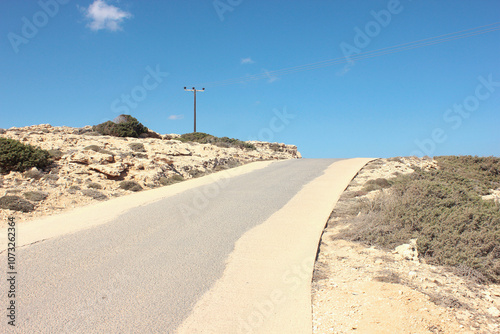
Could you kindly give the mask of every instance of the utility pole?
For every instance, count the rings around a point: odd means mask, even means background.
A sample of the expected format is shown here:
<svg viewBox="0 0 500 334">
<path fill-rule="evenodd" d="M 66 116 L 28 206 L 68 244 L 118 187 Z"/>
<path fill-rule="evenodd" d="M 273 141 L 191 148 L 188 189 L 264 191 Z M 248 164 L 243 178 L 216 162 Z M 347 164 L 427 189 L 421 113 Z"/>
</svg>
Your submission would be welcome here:
<svg viewBox="0 0 500 334">
<path fill-rule="evenodd" d="M 202 90 L 196 90 L 195 87 L 192 87 L 192 89 L 186 89 L 186 87 L 184 87 L 185 92 L 186 91 L 190 91 L 194 92 L 194 130 L 195 134 L 197 132 L 196 129 L 196 92 L 201 92 L 205 91 L 205 88 L 202 88 Z"/>
</svg>

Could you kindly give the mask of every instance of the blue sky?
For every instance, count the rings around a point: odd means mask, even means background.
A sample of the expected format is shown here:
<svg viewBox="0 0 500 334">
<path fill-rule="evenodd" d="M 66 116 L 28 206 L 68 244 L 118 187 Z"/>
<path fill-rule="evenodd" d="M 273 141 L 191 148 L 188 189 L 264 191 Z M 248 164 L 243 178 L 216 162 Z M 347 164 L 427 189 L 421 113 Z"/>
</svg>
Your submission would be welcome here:
<svg viewBox="0 0 500 334">
<path fill-rule="evenodd" d="M 500 156 L 500 23 L 500 2 L 496 0 L 412 0 L 363 1 L 333 0 L 218 0 L 214 1 L 50 0 L 33 1 L 1 0 L 0 5 L 0 91 L 0 129 L 45 123 L 78 127 L 97 124 L 123 113 L 130 114 L 158 133 L 185 133 L 193 131 L 193 93 L 184 91 L 183 86 L 207 89 L 198 96 L 197 130 L 220 136 L 281 142 L 297 145 L 303 156 L 309 158 L 376 157 L 463 154 Z"/>
</svg>

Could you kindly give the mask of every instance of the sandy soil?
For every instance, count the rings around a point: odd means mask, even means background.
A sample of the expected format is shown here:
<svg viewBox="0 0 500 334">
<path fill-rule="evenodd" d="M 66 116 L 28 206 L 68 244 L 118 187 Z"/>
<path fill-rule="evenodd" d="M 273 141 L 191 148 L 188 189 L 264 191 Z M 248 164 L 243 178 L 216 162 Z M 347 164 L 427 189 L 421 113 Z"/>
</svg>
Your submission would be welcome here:
<svg viewBox="0 0 500 334">
<path fill-rule="evenodd" d="M 395 251 L 390 252 L 339 239 L 335 240 L 335 236 L 346 226 L 341 223 L 342 218 L 332 215 L 324 232 L 313 276 L 312 296 L 313 308 L 313 333 L 500 333 L 500 285 L 479 285 L 444 268 L 421 263 L 415 255 L 409 255 L 407 251 L 412 250 L 411 245 L 400 247 Z M 411 173 L 411 164 L 417 164 L 429 169 L 437 167 L 432 161 L 420 161 L 408 159 L 390 160 L 381 159 L 366 166 L 351 183 L 346 192 L 359 191 L 367 180 L 382 177 L 389 178 L 398 173 Z M 343 196 L 336 207 L 349 205 L 348 196 Z M 367 196 L 375 196 L 374 191 Z"/>
</svg>

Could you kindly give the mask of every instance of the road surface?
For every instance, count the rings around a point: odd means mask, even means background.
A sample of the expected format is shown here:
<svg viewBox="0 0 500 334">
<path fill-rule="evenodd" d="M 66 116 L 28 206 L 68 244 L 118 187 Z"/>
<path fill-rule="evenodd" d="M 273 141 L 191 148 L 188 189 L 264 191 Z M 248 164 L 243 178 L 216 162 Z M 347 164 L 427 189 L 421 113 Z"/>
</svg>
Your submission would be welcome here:
<svg viewBox="0 0 500 334">
<path fill-rule="evenodd" d="M 135 207 L 108 223 L 85 230 L 36 243 L 17 250 L 17 313 L 15 330 L 8 326 L 4 315 L 1 327 L 3 332 L 32 333 L 173 333 L 191 313 L 195 305 L 223 274 L 226 268 L 228 257 L 235 248 L 235 243 L 248 231 L 264 222 L 283 207 L 306 185 L 322 174 L 337 159 L 304 159 L 276 162 L 265 168 L 224 181 L 190 189 L 168 198 L 140 207 Z M 3 306 L 8 304 L 4 288 L 2 294 Z"/>
</svg>

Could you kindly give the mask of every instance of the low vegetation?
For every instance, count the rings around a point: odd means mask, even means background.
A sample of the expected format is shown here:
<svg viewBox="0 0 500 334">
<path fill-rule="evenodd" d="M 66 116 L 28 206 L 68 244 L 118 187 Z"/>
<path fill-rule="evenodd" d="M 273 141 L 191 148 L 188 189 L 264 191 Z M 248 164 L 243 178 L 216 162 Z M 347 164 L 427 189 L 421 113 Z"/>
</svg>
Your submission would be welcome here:
<svg viewBox="0 0 500 334">
<path fill-rule="evenodd" d="M 93 131 L 97 132 L 103 135 L 107 135 L 117 137 L 133 137 L 138 138 L 142 134 L 148 132 L 148 128 L 142 124 L 135 118 L 129 115 L 120 115 L 113 121 L 109 121 L 93 126 Z"/>
<path fill-rule="evenodd" d="M 99 183 L 93 182 L 91 182 L 87 184 L 87 187 L 90 189 L 94 189 L 98 190 L 102 189 L 102 187 Z"/>
<path fill-rule="evenodd" d="M 23 194 L 26 199 L 30 201 L 39 202 L 45 200 L 48 196 L 48 194 L 44 192 L 36 191 L 28 191 Z"/>
<path fill-rule="evenodd" d="M 177 139 L 183 142 L 196 142 L 204 144 L 212 144 L 221 147 L 233 147 L 243 149 L 252 150 L 256 149 L 254 145 L 242 141 L 237 139 L 226 137 L 218 137 L 208 134 L 200 132 L 196 132 L 192 133 L 188 133 L 182 135 Z"/>
<path fill-rule="evenodd" d="M 362 190 L 363 191 L 367 193 L 372 191 L 377 190 L 383 189 L 391 187 L 391 184 L 387 179 L 383 178 L 377 178 L 379 179 L 370 180 L 366 182 Z"/>
<path fill-rule="evenodd" d="M 103 200 L 107 200 L 108 198 L 106 195 L 99 191 L 94 189 L 85 189 L 81 191 L 84 196 L 90 197 L 94 199 L 102 201 Z"/>
<path fill-rule="evenodd" d="M 135 181 L 129 180 L 131 181 L 124 181 L 120 182 L 120 188 L 124 190 L 127 190 L 135 192 L 143 190 L 143 188 Z"/>
<path fill-rule="evenodd" d="M 83 150 L 91 150 L 95 152 L 102 153 L 100 154 L 105 154 L 114 156 L 116 155 L 112 152 L 104 149 L 96 145 L 90 145 L 85 147 L 84 146 Z"/>
<path fill-rule="evenodd" d="M 30 212 L 34 210 L 34 205 L 30 202 L 18 196 L 14 196 L 6 195 L 7 196 L 0 197 L 0 208 L 3 209 L 7 209 L 17 211 L 26 212 L 24 213 Z"/>
<path fill-rule="evenodd" d="M 48 167 L 52 162 L 50 153 L 47 151 L 30 145 L 26 145 L 16 140 L 5 138 L 0 138 L 0 173 L 7 173 L 11 171 L 17 171 L 22 172 L 34 167 L 42 169 Z"/>
<path fill-rule="evenodd" d="M 184 177 L 182 175 L 176 174 L 166 178 L 168 177 L 160 177 L 158 181 L 162 186 L 164 186 L 184 181 Z"/>
<path fill-rule="evenodd" d="M 359 200 L 357 209 L 352 210 L 351 226 L 341 237 L 371 245 L 377 245 L 387 248 L 391 248 L 417 237 L 418 252 L 428 263 L 459 268 L 461 272 L 467 272 L 469 276 L 474 272 L 485 281 L 500 282 L 500 211 L 498 203 L 483 200 L 480 196 L 489 194 L 490 190 L 500 188 L 500 158 L 486 158 L 466 156 L 444 156 L 435 158 L 439 168 L 435 170 L 425 171 L 418 169 L 410 175 L 400 176 L 387 182 L 391 187 L 373 200 Z M 384 188 L 388 185 L 384 182 L 376 180 L 370 184 Z"/>
<path fill-rule="evenodd" d="M 145 148 L 143 143 L 132 143 L 128 145 L 132 151 L 137 152 L 146 152 Z"/>
</svg>

